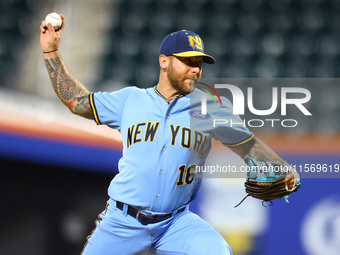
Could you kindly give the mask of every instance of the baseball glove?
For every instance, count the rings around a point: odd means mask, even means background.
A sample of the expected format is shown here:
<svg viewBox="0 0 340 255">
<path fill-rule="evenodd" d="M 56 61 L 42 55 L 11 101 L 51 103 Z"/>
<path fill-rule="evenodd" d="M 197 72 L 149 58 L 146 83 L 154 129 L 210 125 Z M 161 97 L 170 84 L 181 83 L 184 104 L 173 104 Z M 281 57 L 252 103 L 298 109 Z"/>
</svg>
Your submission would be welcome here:
<svg viewBox="0 0 340 255">
<path fill-rule="evenodd" d="M 253 158 L 247 157 L 245 161 L 248 167 L 247 178 L 245 184 L 245 189 L 247 196 L 237 205 L 235 207 L 239 206 L 249 195 L 257 199 L 263 200 L 262 204 L 265 206 L 265 202 L 272 204 L 272 200 L 283 198 L 285 198 L 286 202 L 289 203 L 288 198 L 292 192 L 296 192 L 300 185 L 300 179 L 298 174 L 294 168 L 290 165 L 278 162 L 272 162 L 260 161 L 260 162 Z M 292 188 L 289 189 L 287 181 L 284 180 L 290 172 L 295 176 L 295 182 Z"/>
</svg>

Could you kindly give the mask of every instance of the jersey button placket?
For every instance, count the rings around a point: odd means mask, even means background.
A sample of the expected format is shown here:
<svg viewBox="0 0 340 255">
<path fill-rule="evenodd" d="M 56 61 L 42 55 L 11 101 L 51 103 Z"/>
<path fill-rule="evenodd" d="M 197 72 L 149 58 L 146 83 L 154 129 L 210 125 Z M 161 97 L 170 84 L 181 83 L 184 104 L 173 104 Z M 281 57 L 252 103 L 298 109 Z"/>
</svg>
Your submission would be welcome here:
<svg viewBox="0 0 340 255">
<path fill-rule="evenodd" d="M 159 172 L 161 176 L 162 174 L 163 176 L 163 172 L 164 172 L 162 168 Z M 162 148 L 162 152 L 164 152 L 166 149 L 164 145 Z M 160 193 L 159 191 L 156 195 L 157 198 L 160 197 Z"/>
<path fill-rule="evenodd" d="M 159 172 L 159 179 L 160 181 L 158 185 L 159 185 L 157 189 L 160 188 L 157 192 L 156 194 L 156 198 L 160 198 L 161 195 L 160 190 L 161 192 L 162 183 L 164 180 L 165 176 L 163 177 L 164 172 L 162 164 L 161 165 Z M 167 123 L 170 118 L 169 107 L 167 104 L 168 109 L 165 115 L 164 123 L 165 125 L 163 126 L 167 129 L 168 128 L 168 124 Z M 162 156 L 163 160 L 165 156 L 163 153 L 167 150 L 166 149 L 167 142 L 166 144 L 167 139 L 165 139 L 165 143 L 163 145 L 162 150 Z M 162 163 L 162 160 L 161 161 Z"/>
</svg>

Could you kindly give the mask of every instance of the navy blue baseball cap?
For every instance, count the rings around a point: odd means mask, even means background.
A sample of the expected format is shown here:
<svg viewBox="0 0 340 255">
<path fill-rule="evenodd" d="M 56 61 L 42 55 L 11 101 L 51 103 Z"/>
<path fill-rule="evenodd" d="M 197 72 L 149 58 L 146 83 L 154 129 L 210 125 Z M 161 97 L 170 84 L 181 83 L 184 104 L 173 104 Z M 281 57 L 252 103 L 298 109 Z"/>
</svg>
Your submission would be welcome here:
<svg viewBox="0 0 340 255">
<path fill-rule="evenodd" d="M 171 55 L 181 57 L 191 57 L 202 56 L 205 63 L 211 64 L 215 63 L 215 59 L 211 56 L 204 53 L 204 45 L 202 40 L 198 35 L 191 31 L 187 30 L 179 30 L 181 31 L 174 32 L 166 36 L 163 41 L 160 47 L 159 55 L 164 55 L 169 56 Z"/>
</svg>

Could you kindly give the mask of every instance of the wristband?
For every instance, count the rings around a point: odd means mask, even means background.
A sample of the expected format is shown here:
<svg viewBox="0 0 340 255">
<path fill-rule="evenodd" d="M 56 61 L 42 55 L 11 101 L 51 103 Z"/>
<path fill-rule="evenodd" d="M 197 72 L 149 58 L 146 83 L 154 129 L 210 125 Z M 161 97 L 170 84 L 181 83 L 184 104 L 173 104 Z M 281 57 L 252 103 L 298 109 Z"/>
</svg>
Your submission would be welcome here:
<svg viewBox="0 0 340 255">
<path fill-rule="evenodd" d="M 58 51 L 59 50 L 52 50 L 54 51 L 42 52 L 45 54 L 46 53 L 50 53 Z"/>
</svg>

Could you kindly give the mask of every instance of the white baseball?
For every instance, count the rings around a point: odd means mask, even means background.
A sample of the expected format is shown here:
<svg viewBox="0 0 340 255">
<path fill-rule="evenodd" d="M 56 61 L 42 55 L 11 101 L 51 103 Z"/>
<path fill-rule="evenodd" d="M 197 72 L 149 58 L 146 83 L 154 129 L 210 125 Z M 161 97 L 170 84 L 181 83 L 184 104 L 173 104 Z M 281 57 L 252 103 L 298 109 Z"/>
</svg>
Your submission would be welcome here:
<svg viewBox="0 0 340 255">
<path fill-rule="evenodd" d="M 60 16 L 60 15 L 55 12 L 48 14 L 45 19 L 45 24 L 51 23 L 51 24 L 55 30 L 59 28 L 59 26 L 60 28 L 62 24 L 62 20 Z"/>
</svg>

